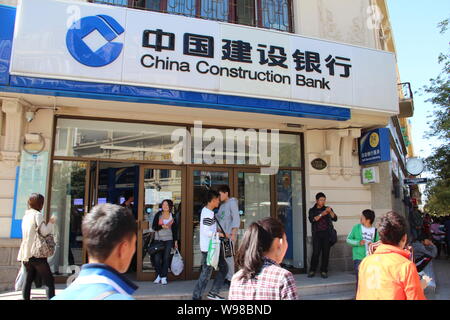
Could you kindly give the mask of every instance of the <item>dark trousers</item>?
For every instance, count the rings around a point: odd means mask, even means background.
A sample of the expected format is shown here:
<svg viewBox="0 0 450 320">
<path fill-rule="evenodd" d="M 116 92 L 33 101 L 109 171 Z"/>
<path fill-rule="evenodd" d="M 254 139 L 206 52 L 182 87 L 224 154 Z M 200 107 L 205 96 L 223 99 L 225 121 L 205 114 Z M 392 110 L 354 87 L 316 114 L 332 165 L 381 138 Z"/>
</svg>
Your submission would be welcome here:
<svg viewBox="0 0 450 320">
<path fill-rule="evenodd" d="M 26 271 L 26 279 L 23 285 L 22 294 L 24 300 L 30 300 L 31 288 L 32 284 L 36 277 L 36 276 L 40 276 L 44 285 L 47 287 L 46 292 L 47 298 L 50 299 L 55 295 L 55 290 L 54 279 L 48 263 L 46 258 L 37 258 L 31 257 L 28 262 L 23 263 L 25 267 Z"/>
<path fill-rule="evenodd" d="M 201 300 L 204 291 L 211 277 L 214 268 L 206 264 L 207 256 L 207 252 L 202 252 L 202 261 L 201 272 L 198 280 L 195 287 L 193 295 L 193 300 Z M 223 254 L 223 252 L 221 249 L 220 253 L 218 267 L 219 269 L 217 273 L 210 293 L 219 294 L 222 287 L 225 279 L 228 272 L 228 266 Z"/>
<path fill-rule="evenodd" d="M 328 272 L 328 267 L 330 248 L 330 238 L 329 231 L 327 230 L 325 231 L 318 231 L 313 234 L 313 252 L 311 260 L 310 272 L 315 272 L 318 266 L 320 255 L 322 258 L 320 272 Z"/>
<path fill-rule="evenodd" d="M 152 263 L 156 270 L 157 275 L 158 275 L 162 278 L 167 277 L 168 273 L 169 264 L 171 260 L 170 257 L 171 250 L 173 247 L 173 240 L 170 240 L 166 241 L 162 241 L 165 245 L 165 249 L 153 255 L 152 259 Z"/>
</svg>

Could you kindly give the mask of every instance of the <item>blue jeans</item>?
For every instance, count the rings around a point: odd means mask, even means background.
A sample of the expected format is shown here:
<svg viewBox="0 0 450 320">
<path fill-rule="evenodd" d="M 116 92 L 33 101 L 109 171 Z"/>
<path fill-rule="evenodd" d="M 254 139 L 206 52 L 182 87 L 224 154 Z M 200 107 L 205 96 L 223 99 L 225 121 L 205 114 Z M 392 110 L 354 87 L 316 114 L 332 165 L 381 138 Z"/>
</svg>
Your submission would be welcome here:
<svg viewBox="0 0 450 320">
<path fill-rule="evenodd" d="M 206 264 L 207 252 L 202 252 L 202 261 L 201 272 L 198 280 L 195 287 L 193 295 L 193 300 L 201 300 L 205 289 L 211 277 L 214 268 Z M 220 253 L 218 266 L 219 270 L 217 273 L 210 293 L 215 294 L 219 294 L 221 288 L 222 288 L 225 279 L 228 272 L 228 266 L 224 257 L 222 249 Z"/>
<path fill-rule="evenodd" d="M 359 278 L 358 276 L 359 270 L 359 266 L 362 261 L 363 260 L 355 260 L 353 261 L 354 263 L 354 268 L 356 275 L 356 291 L 358 288 L 358 282 Z"/>
</svg>

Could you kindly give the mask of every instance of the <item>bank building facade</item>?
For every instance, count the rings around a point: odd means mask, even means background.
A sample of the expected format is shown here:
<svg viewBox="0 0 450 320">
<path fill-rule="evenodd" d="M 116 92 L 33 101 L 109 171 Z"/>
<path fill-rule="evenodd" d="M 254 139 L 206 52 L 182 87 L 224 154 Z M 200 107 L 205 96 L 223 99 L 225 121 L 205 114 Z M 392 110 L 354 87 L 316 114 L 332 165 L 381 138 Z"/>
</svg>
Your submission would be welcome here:
<svg viewBox="0 0 450 320">
<path fill-rule="evenodd" d="M 57 280 L 63 282 L 87 260 L 80 227 L 83 216 L 97 203 L 123 203 L 130 194 L 134 197 L 132 209 L 139 226 L 136 255 L 129 272 L 138 280 L 154 280 L 155 271 L 145 249 L 152 234 L 151 221 L 163 199 L 172 199 L 180 222 L 179 247 L 185 262 L 184 272 L 173 280 L 197 279 L 201 260 L 199 241 L 199 220 L 205 192 L 222 184 L 230 185 L 231 196 L 238 199 L 241 222 L 239 238 L 252 222 L 268 216 L 277 217 L 285 224 L 289 246 L 283 266 L 296 273 L 306 273 L 312 251 L 311 226 L 307 218 L 308 209 L 313 206 L 316 193 L 323 191 L 339 219 L 335 225 L 339 240 L 332 250 L 329 270 L 352 270 L 351 249 L 345 243 L 346 237 L 364 209 L 374 209 L 377 217 L 393 209 L 406 216 L 409 212 L 411 190 L 401 183 L 407 175 L 405 161 L 413 152 L 406 142 L 409 128 L 407 120 L 414 113 L 410 86 L 402 82 L 398 73 L 394 43 L 385 1 L 365 0 L 338 1 L 324 0 L 221 0 L 84 1 L 54 0 L 0 1 L 0 235 L 1 289 L 10 288 L 18 268 L 16 258 L 21 236 L 21 222 L 29 194 L 37 191 L 45 196 L 44 215 L 57 217 L 56 235 L 57 249 L 49 262 Z"/>
</svg>

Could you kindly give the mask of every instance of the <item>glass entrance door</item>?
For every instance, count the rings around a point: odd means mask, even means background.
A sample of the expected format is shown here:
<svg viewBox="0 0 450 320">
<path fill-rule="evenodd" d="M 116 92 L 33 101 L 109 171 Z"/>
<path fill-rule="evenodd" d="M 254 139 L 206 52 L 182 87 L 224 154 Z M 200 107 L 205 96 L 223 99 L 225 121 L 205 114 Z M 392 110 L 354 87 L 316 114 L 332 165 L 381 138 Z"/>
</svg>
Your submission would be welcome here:
<svg viewBox="0 0 450 320">
<path fill-rule="evenodd" d="M 189 192 L 188 206 L 190 213 L 188 220 L 189 225 L 187 229 L 187 249 L 186 269 L 189 273 L 189 278 L 194 279 L 198 278 L 201 264 L 200 237 L 199 233 L 200 227 L 200 217 L 202 208 L 205 206 L 207 191 L 224 184 L 229 185 L 232 193 L 234 192 L 232 182 L 232 169 L 228 168 L 190 168 L 189 170 L 189 180 L 188 185 L 190 189 Z"/>
<path fill-rule="evenodd" d="M 242 238 L 245 231 L 252 223 L 267 217 L 271 217 L 271 207 L 272 203 L 271 198 L 271 176 L 267 175 L 263 175 L 257 170 L 235 170 L 234 180 L 237 186 L 237 197 L 239 205 L 241 224 L 238 235 L 239 235 L 238 240 Z"/>
<path fill-rule="evenodd" d="M 178 247 L 181 254 L 184 258 L 186 245 L 184 240 L 185 238 L 185 208 L 184 191 L 185 171 L 184 167 L 170 166 L 151 166 L 141 165 L 139 191 L 140 196 L 138 206 L 138 224 L 137 263 L 137 280 L 149 280 L 153 281 L 156 278 L 155 261 L 147 252 L 147 248 L 154 238 L 155 232 L 152 227 L 153 220 L 156 214 L 160 209 L 163 201 L 169 199 L 173 201 L 174 206 L 173 211 L 173 215 L 178 226 L 177 230 L 177 234 L 173 235 L 178 239 Z M 181 280 L 185 279 L 185 272 L 178 276 L 175 276 L 169 272 L 168 277 L 169 280 Z"/>
</svg>

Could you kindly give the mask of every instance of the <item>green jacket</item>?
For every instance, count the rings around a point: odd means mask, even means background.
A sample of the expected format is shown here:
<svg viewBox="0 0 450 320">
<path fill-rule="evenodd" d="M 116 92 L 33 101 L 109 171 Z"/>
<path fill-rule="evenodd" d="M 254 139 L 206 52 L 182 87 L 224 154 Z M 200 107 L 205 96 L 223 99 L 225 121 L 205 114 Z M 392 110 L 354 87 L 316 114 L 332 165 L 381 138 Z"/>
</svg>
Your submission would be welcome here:
<svg viewBox="0 0 450 320">
<path fill-rule="evenodd" d="M 346 242 L 353 247 L 352 252 L 353 260 L 362 260 L 366 257 L 366 252 L 365 245 L 360 245 L 360 241 L 363 240 L 362 235 L 362 224 L 358 224 L 353 227 L 351 232 L 348 236 Z M 376 229 L 375 232 L 375 238 L 373 242 L 377 242 L 379 239 L 378 231 Z"/>
</svg>

